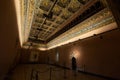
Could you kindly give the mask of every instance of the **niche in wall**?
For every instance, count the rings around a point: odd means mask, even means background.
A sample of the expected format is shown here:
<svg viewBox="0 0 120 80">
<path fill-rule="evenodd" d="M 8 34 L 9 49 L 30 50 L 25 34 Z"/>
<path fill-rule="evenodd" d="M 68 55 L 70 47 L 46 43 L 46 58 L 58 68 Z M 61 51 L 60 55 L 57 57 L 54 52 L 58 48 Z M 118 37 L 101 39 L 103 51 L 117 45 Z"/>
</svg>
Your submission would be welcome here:
<svg viewBox="0 0 120 80">
<path fill-rule="evenodd" d="M 38 62 L 39 56 L 39 52 L 37 51 L 32 51 L 30 54 L 30 62 Z"/>
</svg>

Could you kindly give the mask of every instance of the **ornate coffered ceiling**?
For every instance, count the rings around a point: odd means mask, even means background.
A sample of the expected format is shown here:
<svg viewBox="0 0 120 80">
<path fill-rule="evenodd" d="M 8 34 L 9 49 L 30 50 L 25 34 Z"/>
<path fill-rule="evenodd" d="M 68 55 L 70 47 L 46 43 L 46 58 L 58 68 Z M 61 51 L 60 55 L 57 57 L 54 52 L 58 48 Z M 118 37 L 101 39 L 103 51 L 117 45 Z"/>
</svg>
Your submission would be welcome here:
<svg viewBox="0 0 120 80">
<path fill-rule="evenodd" d="M 81 6 L 85 5 L 79 2 L 77 1 L 79 0 L 36 0 L 36 4 L 37 3 L 35 7 L 36 8 L 34 14 L 34 18 L 32 22 L 30 34 L 29 39 L 29 41 L 34 41 L 36 40 L 44 42 L 53 35 L 54 35 L 54 32 L 56 32 L 63 28 L 65 26 L 61 27 L 59 26 L 64 23 L 67 20 L 79 9 L 81 8 L 79 7 L 83 7 Z M 88 1 L 89 0 L 84 0 L 84 3 L 87 3 Z"/>
<path fill-rule="evenodd" d="M 21 17 L 22 29 L 21 27 L 23 38 L 24 36 L 24 46 L 27 46 L 31 44 L 29 43 L 33 43 L 33 45 L 31 46 L 38 48 L 47 49 L 53 46 L 58 44 L 69 40 L 79 35 L 79 36 L 86 33 L 99 28 L 101 27 L 109 24 L 115 22 L 111 12 L 110 11 L 106 4 L 105 0 L 20 0 L 21 10 Z"/>
</svg>

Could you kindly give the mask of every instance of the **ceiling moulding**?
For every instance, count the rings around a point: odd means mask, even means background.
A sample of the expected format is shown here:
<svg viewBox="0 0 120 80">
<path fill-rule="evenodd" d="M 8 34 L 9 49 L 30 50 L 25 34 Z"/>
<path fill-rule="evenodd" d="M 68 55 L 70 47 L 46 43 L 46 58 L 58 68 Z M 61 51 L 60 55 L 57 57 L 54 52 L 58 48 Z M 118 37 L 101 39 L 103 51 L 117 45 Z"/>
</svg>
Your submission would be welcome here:
<svg viewBox="0 0 120 80">
<path fill-rule="evenodd" d="M 33 17 L 36 3 L 36 0 L 14 0 L 16 10 L 17 20 L 19 32 L 19 35 L 21 46 L 25 43 L 23 42 L 26 42 L 28 38 L 30 30 Z"/>
<path fill-rule="evenodd" d="M 31 48 L 36 48 L 40 50 L 47 50 L 63 45 L 67 44 L 71 42 L 77 41 L 77 40 L 86 38 L 94 35 L 95 34 L 99 34 L 113 29 L 117 28 L 117 25 L 111 12 L 108 8 L 106 8 L 102 10 L 96 14 L 85 20 L 77 25 L 71 29 L 62 34 L 48 43 L 46 44 L 35 44 L 35 42 Z M 28 44 L 27 46 L 29 46 Z"/>
<path fill-rule="evenodd" d="M 31 44 L 31 42 L 27 42 L 23 44 L 22 48 L 29 49 L 36 49 L 44 51 L 47 50 L 47 45 L 46 44 L 42 44 L 34 43 Z"/>
<path fill-rule="evenodd" d="M 18 4 L 20 4 L 20 12 L 19 13 L 21 25 L 20 31 L 21 29 L 21 34 L 23 41 L 22 41 L 24 45 L 24 42 L 26 42 L 28 38 L 30 32 L 32 20 L 33 20 L 34 10 L 35 10 L 36 0 L 14 0 L 19 3 Z M 17 6 L 18 6 L 19 5 L 17 5 Z"/>
<path fill-rule="evenodd" d="M 93 34 L 99 34 L 109 30 L 111 30 L 118 27 L 117 26 L 117 25 L 111 12 L 108 8 L 106 8 L 104 9 L 91 17 L 80 23 L 71 29 L 64 33 L 48 43 L 47 45 L 48 49 L 51 49 L 62 45 L 67 44 L 71 42 L 77 41 L 77 40 L 86 38 L 87 37 L 93 36 Z"/>
</svg>

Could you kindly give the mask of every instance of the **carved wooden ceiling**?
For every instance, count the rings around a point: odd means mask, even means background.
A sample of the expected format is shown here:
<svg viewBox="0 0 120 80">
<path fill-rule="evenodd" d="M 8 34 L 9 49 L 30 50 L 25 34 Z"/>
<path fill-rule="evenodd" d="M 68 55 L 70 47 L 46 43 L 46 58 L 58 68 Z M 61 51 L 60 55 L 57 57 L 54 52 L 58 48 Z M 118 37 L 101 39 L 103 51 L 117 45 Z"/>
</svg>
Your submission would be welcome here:
<svg viewBox="0 0 120 80">
<path fill-rule="evenodd" d="M 25 26 L 22 28 L 22 32 L 24 37 L 24 42 L 28 42 L 23 45 L 28 45 L 29 47 L 30 43 L 31 43 L 35 44 L 32 46 L 36 47 L 49 48 L 50 46 L 54 46 L 53 43 L 58 42 L 55 44 L 59 44 L 60 41 L 61 43 L 69 39 L 70 37 L 75 37 L 77 33 L 75 31 L 81 32 L 78 31 L 82 31 L 82 33 L 84 33 L 83 30 L 81 29 L 86 29 L 87 26 L 96 25 L 98 25 L 99 19 L 103 24 L 101 24 L 102 27 L 104 24 L 107 25 L 115 21 L 114 20 L 114 19 L 111 12 L 110 11 L 105 0 L 21 0 L 21 18 L 22 26 Z M 76 27 L 80 30 L 75 30 L 73 28 L 77 25 L 81 24 L 80 25 L 82 26 Z M 89 23 L 85 20 L 90 18 L 94 18 L 89 20 L 88 19 Z M 104 19 L 108 20 L 104 23 L 101 21 L 105 20 Z M 70 35 L 66 34 L 70 32 L 71 33 L 71 36 L 69 37 L 69 36 Z M 71 32 L 69 31 L 71 31 L 70 29 L 73 29 L 74 31 Z M 84 26 L 83 28 L 82 22 L 84 22 Z M 102 19 L 97 17 L 101 16 L 102 18 Z M 61 39 L 61 38 L 63 37 L 67 39 Z M 87 31 L 88 32 L 92 30 L 93 29 L 89 28 L 92 29 Z M 100 27 L 96 27 L 95 29 L 96 29 Z M 66 36 L 62 35 L 63 34 L 65 34 Z M 100 13 L 100 15 L 98 14 L 96 13 Z M 61 35 L 62 37 L 58 37 Z M 62 41 L 58 40 L 58 39 L 59 39 Z M 106 16 L 103 15 L 105 14 Z M 73 36 L 72 35 L 74 34 L 74 36 Z"/>
<path fill-rule="evenodd" d="M 90 0 L 36 0 L 35 8 L 33 18 L 31 25 L 31 31 L 30 29 L 29 39 L 28 41 L 32 42 L 36 42 L 40 43 L 42 42 L 46 42 L 46 43 L 53 39 L 60 34 L 62 33 L 59 33 L 56 35 L 57 32 L 63 32 L 59 30 L 61 30 L 66 27 L 68 26 L 65 26 L 69 24 L 65 24 L 74 14 L 86 5 L 89 1 Z M 98 4 L 93 4 L 94 6 L 89 9 L 88 12 L 87 12 L 83 15 L 82 16 L 84 17 L 89 15 L 87 14 L 91 14 L 92 11 L 95 11 L 94 7 L 98 7 L 98 8 L 102 6 L 100 3 L 96 3 Z M 70 24 L 68 27 L 69 28 L 71 28 Z M 73 17 L 72 19 L 74 19 Z M 69 23 L 71 23 L 70 21 Z M 65 25 L 62 25 L 63 24 Z"/>
</svg>

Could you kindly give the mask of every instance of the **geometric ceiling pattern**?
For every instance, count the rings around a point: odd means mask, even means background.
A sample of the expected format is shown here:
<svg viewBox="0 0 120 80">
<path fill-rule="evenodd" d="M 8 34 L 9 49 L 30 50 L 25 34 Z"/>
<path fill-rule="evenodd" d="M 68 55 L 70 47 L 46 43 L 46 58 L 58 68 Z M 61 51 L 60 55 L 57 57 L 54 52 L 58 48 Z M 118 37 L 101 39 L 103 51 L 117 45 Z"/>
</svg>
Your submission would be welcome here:
<svg viewBox="0 0 120 80">
<path fill-rule="evenodd" d="M 37 0 L 36 2 L 34 14 L 31 26 L 31 29 L 29 39 L 32 40 L 38 40 L 45 41 L 52 36 L 54 32 L 56 32 L 62 28 L 64 27 L 58 27 L 62 24 L 68 19 L 79 9 L 89 1 L 87 0 L 83 0 L 83 1 L 81 0 L 81 4 L 78 0 Z"/>
<path fill-rule="evenodd" d="M 108 7 L 105 0 L 20 0 L 21 13 L 21 17 L 22 29 L 21 27 L 22 34 L 24 41 L 24 46 L 29 46 L 32 42 L 32 47 L 39 48 L 47 49 L 51 48 L 56 45 L 62 43 L 71 39 L 77 36 L 83 35 L 84 34 L 93 30 L 109 24 L 115 22 L 111 12 Z"/>
</svg>

